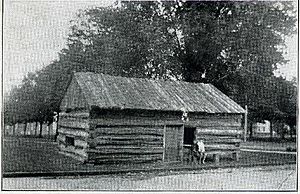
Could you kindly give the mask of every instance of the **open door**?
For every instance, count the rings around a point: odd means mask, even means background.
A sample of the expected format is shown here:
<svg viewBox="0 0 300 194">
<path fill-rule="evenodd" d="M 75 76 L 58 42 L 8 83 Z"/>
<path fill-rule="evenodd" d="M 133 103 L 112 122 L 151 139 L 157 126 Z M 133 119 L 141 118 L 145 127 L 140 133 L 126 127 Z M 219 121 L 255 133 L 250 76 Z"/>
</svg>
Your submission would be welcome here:
<svg viewBox="0 0 300 194">
<path fill-rule="evenodd" d="M 171 162 L 178 162 L 182 161 L 183 155 L 183 125 L 168 125 L 165 127 L 164 138 L 164 162 L 170 163 Z"/>
<path fill-rule="evenodd" d="M 190 127 L 184 126 L 184 137 L 183 144 L 187 146 L 190 145 L 192 145 L 195 138 L 195 135 L 196 127 Z"/>
</svg>

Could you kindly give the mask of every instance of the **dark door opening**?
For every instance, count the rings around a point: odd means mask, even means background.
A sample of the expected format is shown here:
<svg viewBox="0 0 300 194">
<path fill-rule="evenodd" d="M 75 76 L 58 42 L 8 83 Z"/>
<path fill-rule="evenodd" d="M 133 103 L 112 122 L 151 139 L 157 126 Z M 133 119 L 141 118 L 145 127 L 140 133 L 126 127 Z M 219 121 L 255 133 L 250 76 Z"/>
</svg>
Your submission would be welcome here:
<svg viewBox="0 0 300 194">
<path fill-rule="evenodd" d="M 195 138 L 195 134 L 196 128 L 194 127 L 184 127 L 184 137 L 183 144 L 188 145 L 192 145 Z"/>
</svg>

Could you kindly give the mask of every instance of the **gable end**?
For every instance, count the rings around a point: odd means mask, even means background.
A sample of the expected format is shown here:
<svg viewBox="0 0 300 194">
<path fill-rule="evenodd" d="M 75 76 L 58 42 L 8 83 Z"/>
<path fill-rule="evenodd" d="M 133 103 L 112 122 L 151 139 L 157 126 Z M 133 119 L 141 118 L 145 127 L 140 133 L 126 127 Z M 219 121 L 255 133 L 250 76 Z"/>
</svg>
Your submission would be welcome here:
<svg viewBox="0 0 300 194">
<path fill-rule="evenodd" d="M 75 78 L 73 78 L 70 84 L 64 97 L 60 106 L 60 109 L 65 112 L 65 111 L 69 109 L 73 110 L 78 109 L 89 109 L 89 107 L 85 97 L 80 87 Z"/>
</svg>

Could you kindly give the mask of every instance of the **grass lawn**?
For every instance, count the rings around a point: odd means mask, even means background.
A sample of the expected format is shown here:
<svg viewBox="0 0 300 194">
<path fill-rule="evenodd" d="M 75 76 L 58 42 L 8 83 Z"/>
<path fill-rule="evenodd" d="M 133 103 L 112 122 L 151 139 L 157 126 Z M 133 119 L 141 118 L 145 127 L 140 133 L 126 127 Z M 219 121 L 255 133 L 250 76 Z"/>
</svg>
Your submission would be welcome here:
<svg viewBox="0 0 300 194">
<path fill-rule="evenodd" d="M 2 168 L 4 173 L 21 172 L 48 172 L 65 171 L 63 172 L 72 171 L 88 171 L 107 170 L 128 169 L 132 169 L 151 168 L 155 167 L 166 168 L 170 167 L 169 165 L 155 164 L 132 164 L 100 165 L 82 164 L 70 157 L 60 154 L 58 148 L 57 143 L 47 139 L 37 138 L 15 137 L 7 137 L 3 139 L 2 154 Z M 241 157 L 239 162 L 236 162 L 228 158 L 220 159 L 220 167 L 228 165 L 237 166 L 244 165 L 248 165 L 252 166 L 264 164 L 272 165 L 281 164 L 296 163 L 296 155 L 288 154 L 262 153 L 250 152 L 242 152 Z M 203 165 L 202 167 L 214 166 L 215 164 L 208 159 L 207 164 Z M 176 167 L 188 167 L 188 164 L 181 164 Z"/>
</svg>

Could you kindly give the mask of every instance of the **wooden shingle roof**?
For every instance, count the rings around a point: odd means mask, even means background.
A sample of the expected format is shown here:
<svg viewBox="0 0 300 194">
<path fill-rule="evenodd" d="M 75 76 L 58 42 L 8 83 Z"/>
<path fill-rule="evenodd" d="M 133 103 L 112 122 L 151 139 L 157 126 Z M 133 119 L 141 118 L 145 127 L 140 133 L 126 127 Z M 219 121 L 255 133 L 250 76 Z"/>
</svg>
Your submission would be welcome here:
<svg viewBox="0 0 300 194">
<path fill-rule="evenodd" d="M 97 106 L 104 109 L 109 109 L 113 108 L 126 109 L 156 110 L 167 111 L 180 111 L 184 109 L 190 112 L 221 113 L 244 113 L 244 109 L 235 102 L 212 85 L 211 84 L 197 83 L 193 83 L 177 81 L 154 80 L 138 78 L 129 78 L 117 76 L 113 76 L 102 74 L 97 74 L 89 72 L 79 72 L 74 74 L 74 77 L 81 89 L 89 106 Z"/>
</svg>

